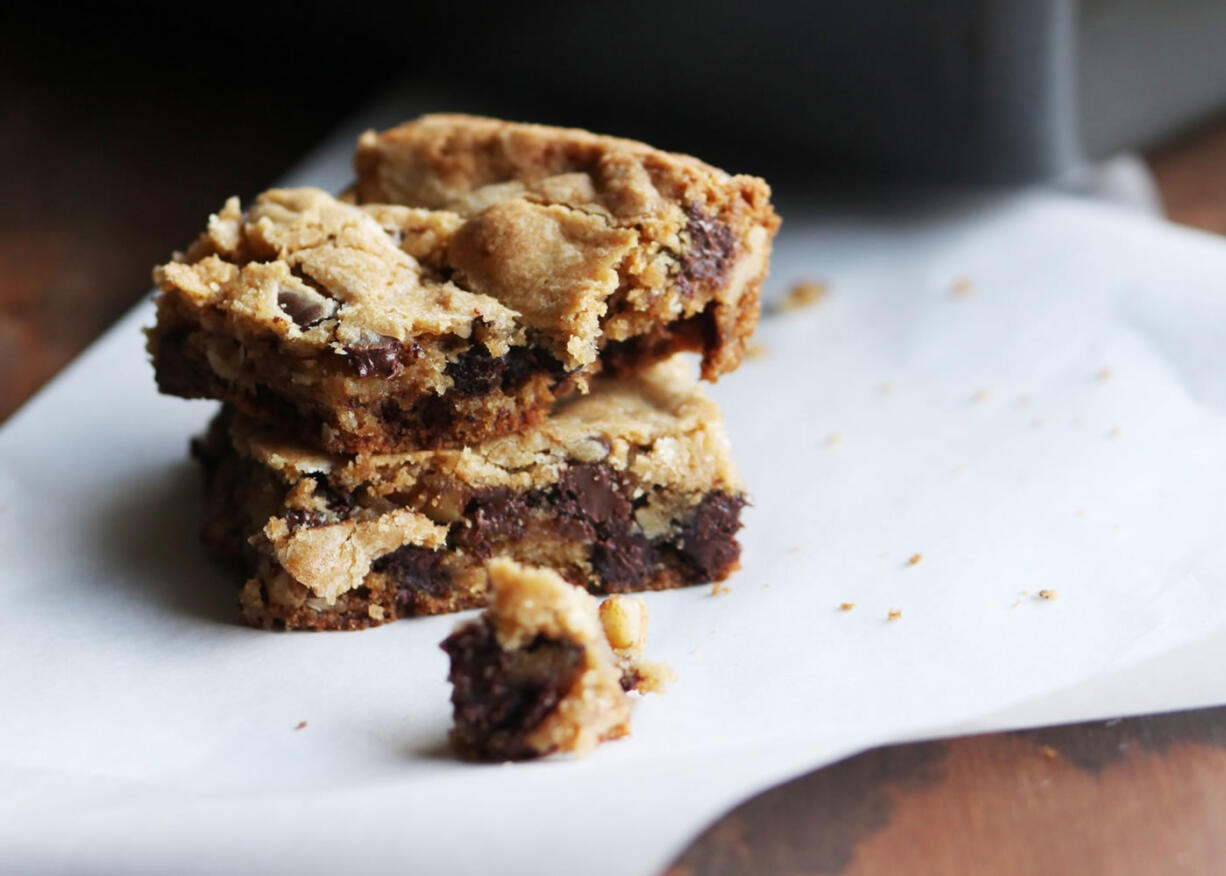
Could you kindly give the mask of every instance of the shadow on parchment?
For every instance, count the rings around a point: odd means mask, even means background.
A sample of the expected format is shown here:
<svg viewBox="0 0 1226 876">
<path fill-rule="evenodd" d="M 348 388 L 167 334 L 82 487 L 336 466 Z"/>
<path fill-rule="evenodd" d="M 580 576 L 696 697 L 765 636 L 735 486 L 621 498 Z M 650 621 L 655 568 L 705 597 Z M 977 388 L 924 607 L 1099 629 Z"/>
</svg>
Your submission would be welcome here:
<svg viewBox="0 0 1226 876">
<path fill-rule="evenodd" d="M 171 467 L 149 469 L 111 502 L 100 507 L 88 537 L 107 572 L 109 588 L 132 599 L 176 613 L 228 625 L 239 625 L 237 602 L 241 573 L 209 557 L 198 537 L 204 517 L 202 479 L 200 467 L 187 458 Z"/>
</svg>

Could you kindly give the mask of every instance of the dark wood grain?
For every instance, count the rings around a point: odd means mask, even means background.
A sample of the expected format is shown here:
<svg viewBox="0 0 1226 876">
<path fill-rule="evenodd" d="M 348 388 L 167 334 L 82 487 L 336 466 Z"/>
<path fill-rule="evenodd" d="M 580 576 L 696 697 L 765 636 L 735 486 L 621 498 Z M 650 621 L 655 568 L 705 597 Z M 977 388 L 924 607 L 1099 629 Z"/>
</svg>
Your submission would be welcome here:
<svg viewBox="0 0 1226 876">
<path fill-rule="evenodd" d="M 881 748 L 827 767 L 748 801 L 704 831 L 669 870 L 670 876 L 697 874 L 1094 873 L 1226 873 L 1226 708 L 1119 721 Z M 165 115 L 165 92 L 154 83 L 119 89 L 93 108 L 73 82 L 48 79 L 49 62 L 21 61 L 10 44 L 0 44 L 0 104 L 6 111 L 0 134 L 0 343 L 0 420 L 10 413 L 147 290 L 150 265 L 192 238 L 205 215 L 231 193 L 250 195 L 284 168 L 335 119 L 315 112 L 285 113 L 270 127 L 264 106 L 236 106 L 220 97 L 194 113 Z M 1168 211 L 1177 220 L 1226 234 L 1226 123 L 1156 152 L 1151 159 Z M 260 149 L 251 150 L 243 133 L 259 129 Z"/>
<path fill-rule="evenodd" d="M 1226 707 L 1025 732 L 986 735 L 876 749 L 814 772 L 753 798 L 707 828 L 668 871 L 668 876 L 743 874 L 786 876 L 805 874 L 1119 874 L 1220 873 L 1226 870 Z"/>
</svg>

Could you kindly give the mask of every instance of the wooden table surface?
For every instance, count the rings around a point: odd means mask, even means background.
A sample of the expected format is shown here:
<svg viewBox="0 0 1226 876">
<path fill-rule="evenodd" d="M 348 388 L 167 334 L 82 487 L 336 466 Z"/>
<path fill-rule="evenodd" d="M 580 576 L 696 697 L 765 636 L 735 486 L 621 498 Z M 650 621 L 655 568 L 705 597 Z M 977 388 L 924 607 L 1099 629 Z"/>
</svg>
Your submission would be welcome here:
<svg viewBox="0 0 1226 876">
<path fill-rule="evenodd" d="M 746 802 L 702 833 L 668 870 L 669 876 L 696 874 L 936 873 L 1054 874 L 1226 873 L 1226 708 L 1018 733 L 1007 733 L 876 749 L 817 771 Z M 92 115 L 80 100 L 58 102 L 56 90 L 19 88 L 0 76 L 0 103 L 10 111 L 0 134 L 0 340 L 0 419 L 4 418 L 149 289 L 149 267 L 194 236 L 202 218 L 235 191 L 247 197 L 268 182 L 334 122 L 328 118 L 285 118 L 264 132 L 258 156 L 239 152 L 240 145 L 212 135 L 208 118 L 180 119 L 170 128 L 159 120 L 154 91 L 136 91 L 120 109 Z M 1226 234 L 1226 123 L 1149 155 L 1170 218 Z"/>
</svg>

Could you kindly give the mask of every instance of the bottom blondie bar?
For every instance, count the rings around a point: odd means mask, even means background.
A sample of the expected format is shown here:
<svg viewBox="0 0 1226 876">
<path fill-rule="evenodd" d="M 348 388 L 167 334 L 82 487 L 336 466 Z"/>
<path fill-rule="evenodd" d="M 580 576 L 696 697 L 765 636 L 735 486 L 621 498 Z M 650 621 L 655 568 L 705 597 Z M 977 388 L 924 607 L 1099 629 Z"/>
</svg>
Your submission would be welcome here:
<svg viewBox="0 0 1226 876">
<path fill-rule="evenodd" d="M 570 582 L 598 593 L 670 588 L 724 579 L 737 567 L 740 551 L 736 536 L 746 500 L 717 407 L 701 393 L 686 363 L 673 359 L 631 377 L 595 379 L 590 393 L 558 404 L 550 417 L 533 430 L 462 449 L 367 456 L 328 455 L 292 444 L 226 407 L 193 449 L 205 466 L 208 498 L 204 540 L 216 553 L 242 561 L 249 576 L 240 598 L 243 615 L 251 625 L 293 629 L 357 629 L 404 617 L 474 608 L 486 603 L 488 559 L 498 555 L 554 569 Z"/>
</svg>

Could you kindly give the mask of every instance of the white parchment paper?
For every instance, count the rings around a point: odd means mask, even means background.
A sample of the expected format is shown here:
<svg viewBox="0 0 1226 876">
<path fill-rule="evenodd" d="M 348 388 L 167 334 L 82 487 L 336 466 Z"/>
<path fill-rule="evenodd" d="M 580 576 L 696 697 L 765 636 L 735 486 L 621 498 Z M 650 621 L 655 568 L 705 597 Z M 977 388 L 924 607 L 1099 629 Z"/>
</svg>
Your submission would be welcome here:
<svg viewBox="0 0 1226 876">
<path fill-rule="evenodd" d="M 1027 194 L 923 198 L 786 210 L 769 293 L 774 298 L 799 278 L 827 281 L 829 297 L 812 308 L 765 318 L 759 333 L 765 352 L 716 386 L 755 505 L 746 515 L 744 567 L 720 597 L 705 588 L 649 595 L 652 657 L 670 662 L 680 678 L 668 694 L 639 701 L 631 738 L 603 746 L 587 759 L 489 767 L 455 762 L 444 747 L 449 718 L 446 659 L 437 646 L 457 618 L 427 618 L 354 634 L 267 634 L 236 624 L 235 582 L 198 548 L 199 483 L 185 450 L 213 407 L 157 396 L 139 335 L 148 306 L 124 319 L 0 431 L 0 857 L 16 871 L 89 869 L 110 872 L 653 873 L 717 812 L 767 784 L 873 744 L 955 732 L 1226 702 L 1226 514 L 1226 243 L 1060 194 Z M 333 153 L 297 171 L 294 180 L 336 185 L 345 163 Z"/>
</svg>

